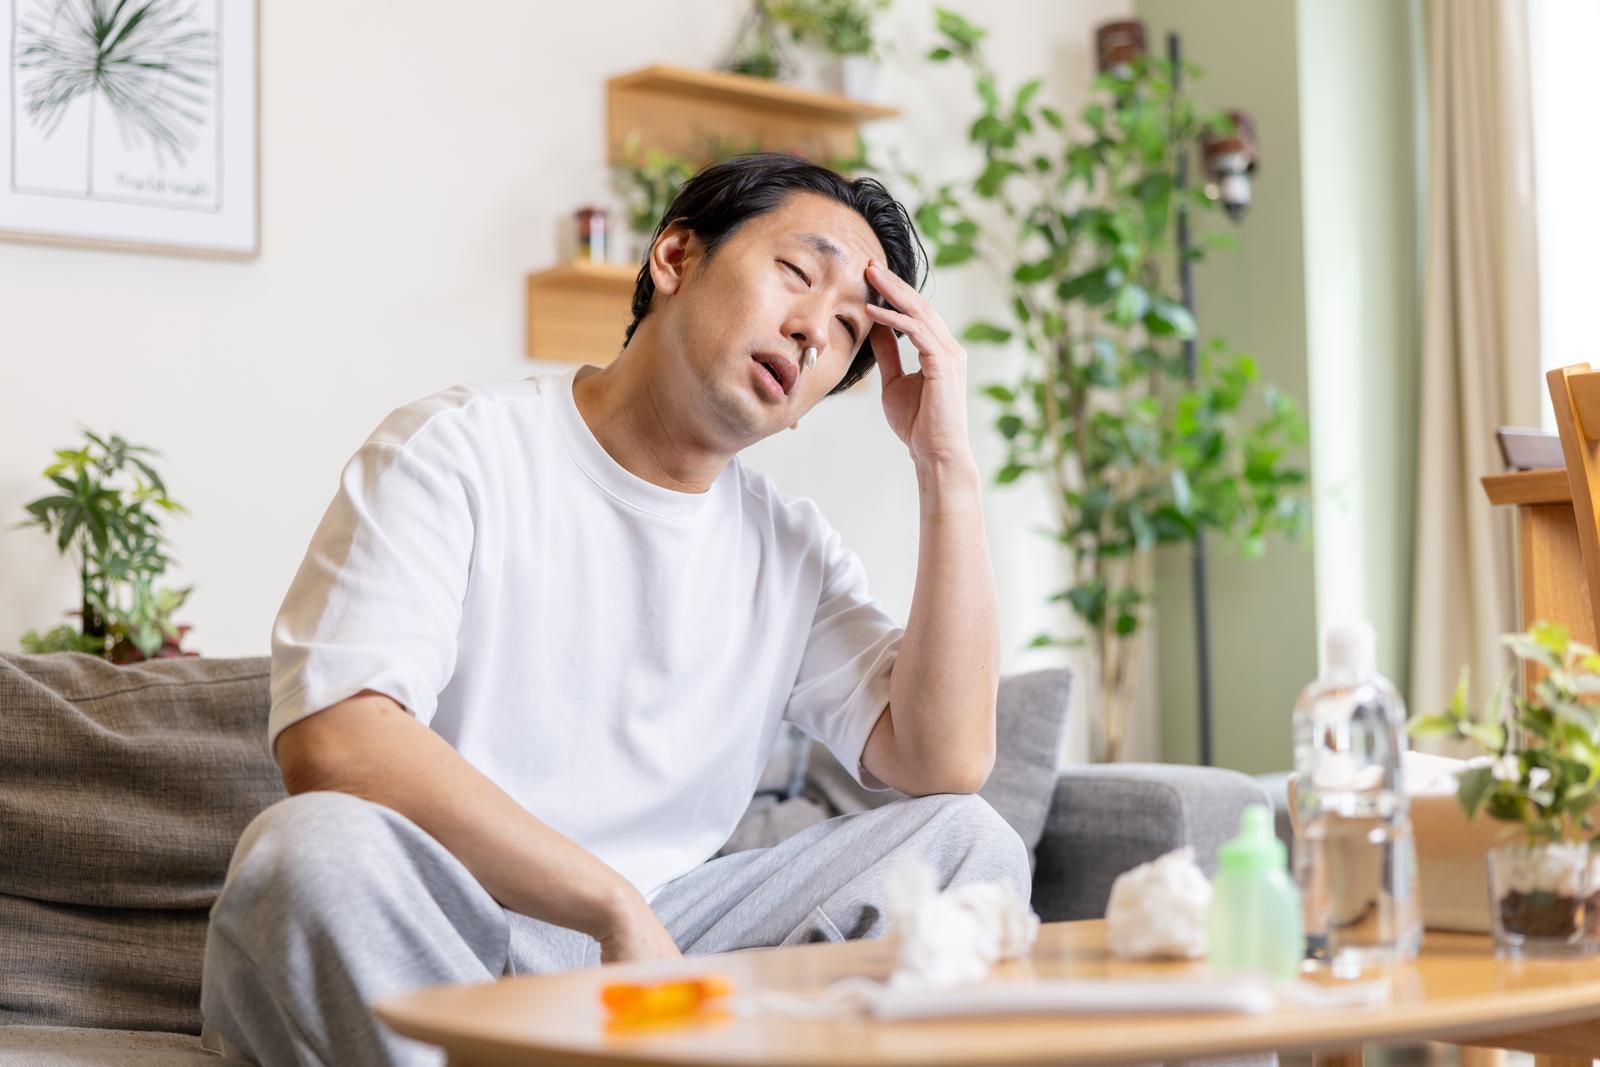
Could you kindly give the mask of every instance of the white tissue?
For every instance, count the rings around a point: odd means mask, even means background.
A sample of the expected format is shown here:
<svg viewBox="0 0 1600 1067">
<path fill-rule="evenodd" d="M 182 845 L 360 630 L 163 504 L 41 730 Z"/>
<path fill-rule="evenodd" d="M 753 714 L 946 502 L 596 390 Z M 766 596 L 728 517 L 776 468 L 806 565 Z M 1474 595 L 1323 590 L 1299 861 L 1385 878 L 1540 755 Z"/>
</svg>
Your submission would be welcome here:
<svg viewBox="0 0 1600 1067">
<path fill-rule="evenodd" d="M 1027 954 L 1037 936 L 1039 919 L 1010 887 L 1000 882 L 968 883 L 940 893 L 931 869 L 917 859 L 906 857 L 890 873 L 888 890 L 891 932 L 896 942 L 897 965 L 889 984 L 898 988 L 951 986 L 983 979 L 993 963 Z"/>
<path fill-rule="evenodd" d="M 1192 848 L 1186 846 L 1123 873 L 1113 882 L 1106 915 L 1108 948 L 1114 956 L 1124 959 L 1199 958 L 1207 954 L 1207 926 L 1212 887 L 1194 862 Z"/>
</svg>

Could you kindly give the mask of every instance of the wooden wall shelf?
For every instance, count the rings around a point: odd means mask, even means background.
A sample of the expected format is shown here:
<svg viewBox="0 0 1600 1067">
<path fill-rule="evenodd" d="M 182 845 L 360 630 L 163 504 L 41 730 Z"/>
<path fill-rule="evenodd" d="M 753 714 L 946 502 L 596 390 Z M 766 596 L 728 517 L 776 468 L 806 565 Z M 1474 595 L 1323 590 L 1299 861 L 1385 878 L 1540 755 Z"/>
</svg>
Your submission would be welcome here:
<svg viewBox="0 0 1600 1067">
<path fill-rule="evenodd" d="M 713 138 L 744 146 L 756 140 L 764 150 L 794 151 L 818 161 L 855 157 L 857 129 L 860 123 L 899 116 L 897 109 L 833 94 L 805 90 L 750 76 L 658 65 L 610 78 L 607 85 L 608 143 L 610 163 L 625 163 L 629 135 L 637 131 L 644 147 L 652 147 L 697 159 L 702 158 Z"/>
<path fill-rule="evenodd" d="M 805 90 L 754 77 L 657 65 L 612 77 L 607 84 L 608 157 L 612 165 L 625 162 L 629 137 L 637 132 L 639 148 L 656 148 L 701 161 L 714 142 L 792 152 L 825 162 L 855 157 L 859 124 L 898 116 L 898 109 L 832 94 Z M 631 301 L 638 267 L 576 261 L 527 276 L 526 353 L 529 358 L 606 364 L 616 357 L 631 316 Z"/>
<path fill-rule="evenodd" d="M 620 264 L 597 264 L 579 260 L 527 276 L 527 312 L 526 353 L 529 358 L 606 365 L 622 348 L 624 331 L 631 320 L 631 302 L 637 274 L 636 266 Z"/>
</svg>

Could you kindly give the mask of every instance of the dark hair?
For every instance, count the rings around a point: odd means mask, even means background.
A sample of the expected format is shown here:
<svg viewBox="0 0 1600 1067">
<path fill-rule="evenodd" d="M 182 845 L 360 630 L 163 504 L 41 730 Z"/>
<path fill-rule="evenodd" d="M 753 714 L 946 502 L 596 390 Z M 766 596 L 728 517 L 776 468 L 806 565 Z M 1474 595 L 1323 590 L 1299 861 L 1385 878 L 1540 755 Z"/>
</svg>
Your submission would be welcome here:
<svg viewBox="0 0 1600 1067">
<path fill-rule="evenodd" d="M 681 222 L 702 241 L 707 259 L 748 220 L 779 208 L 793 192 L 807 192 L 822 195 L 856 210 L 871 227 L 885 251 L 888 270 L 920 290 L 919 265 L 925 274 L 926 256 L 908 212 L 879 182 L 869 177 L 849 179 L 821 165 L 790 154 L 760 153 L 735 157 L 703 168 L 682 186 L 658 224 L 647 247 L 651 249 L 669 223 Z M 650 308 L 656 288 L 650 271 L 647 252 L 636 281 L 631 310 L 633 317 L 624 337 L 625 346 Z M 855 354 L 844 378 L 832 392 L 840 392 L 862 379 L 875 362 L 868 332 Z"/>
</svg>

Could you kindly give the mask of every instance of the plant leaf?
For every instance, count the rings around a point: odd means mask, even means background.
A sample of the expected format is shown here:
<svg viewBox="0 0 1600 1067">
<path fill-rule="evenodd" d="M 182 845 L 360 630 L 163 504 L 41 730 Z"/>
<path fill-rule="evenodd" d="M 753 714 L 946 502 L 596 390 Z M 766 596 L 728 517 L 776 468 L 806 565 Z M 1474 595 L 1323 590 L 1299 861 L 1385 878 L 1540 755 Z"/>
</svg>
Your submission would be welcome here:
<svg viewBox="0 0 1600 1067">
<path fill-rule="evenodd" d="M 979 321 L 973 323 L 966 327 L 961 336 L 963 341 L 975 343 L 1002 343 L 1008 341 L 1012 336 L 1012 330 L 987 322 Z"/>
<path fill-rule="evenodd" d="M 1467 769 L 1459 776 L 1457 793 L 1458 801 L 1470 819 L 1476 816 L 1494 783 L 1492 768 L 1486 766 Z"/>
</svg>

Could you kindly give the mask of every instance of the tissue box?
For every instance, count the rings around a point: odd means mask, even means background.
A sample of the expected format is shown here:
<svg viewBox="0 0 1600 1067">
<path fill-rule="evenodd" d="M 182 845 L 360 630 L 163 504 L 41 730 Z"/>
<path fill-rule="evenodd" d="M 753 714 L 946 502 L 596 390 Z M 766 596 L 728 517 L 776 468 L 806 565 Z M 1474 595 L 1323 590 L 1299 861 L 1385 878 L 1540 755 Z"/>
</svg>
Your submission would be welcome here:
<svg viewBox="0 0 1600 1067">
<path fill-rule="evenodd" d="M 1415 841 L 1423 924 L 1426 929 L 1480 933 L 1490 933 L 1487 879 L 1487 851 L 1515 836 L 1515 827 L 1481 816 L 1470 821 L 1455 797 L 1455 778 L 1468 762 L 1422 753 L 1406 752 L 1403 765 Z M 1296 779 L 1291 775 L 1288 784 L 1288 804 L 1295 832 L 1299 836 Z"/>
</svg>

